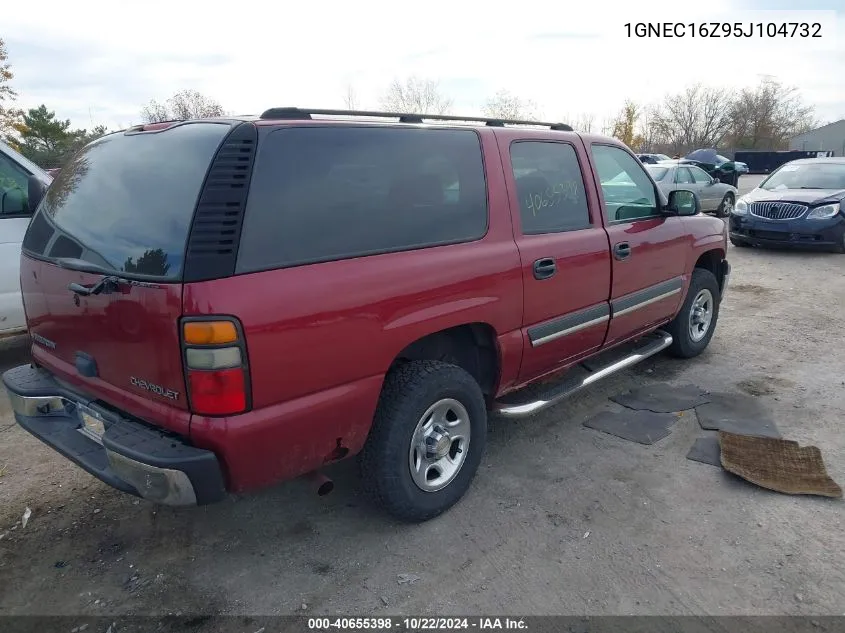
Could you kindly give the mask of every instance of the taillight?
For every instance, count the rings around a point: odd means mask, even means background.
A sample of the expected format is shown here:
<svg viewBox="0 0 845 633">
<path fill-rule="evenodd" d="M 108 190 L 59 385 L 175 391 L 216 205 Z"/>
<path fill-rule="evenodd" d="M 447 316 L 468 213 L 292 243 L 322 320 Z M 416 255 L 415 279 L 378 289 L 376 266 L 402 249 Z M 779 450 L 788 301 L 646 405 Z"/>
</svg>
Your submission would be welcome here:
<svg viewBox="0 0 845 633">
<path fill-rule="evenodd" d="M 249 398 L 250 388 L 246 352 L 242 331 L 237 322 L 232 318 L 218 318 L 188 319 L 182 320 L 182 333 L 183 353 L 189 402 L 193 413 L 212 416 L 234 415 L 246 411 L 250 405 Z"/>
</svg>

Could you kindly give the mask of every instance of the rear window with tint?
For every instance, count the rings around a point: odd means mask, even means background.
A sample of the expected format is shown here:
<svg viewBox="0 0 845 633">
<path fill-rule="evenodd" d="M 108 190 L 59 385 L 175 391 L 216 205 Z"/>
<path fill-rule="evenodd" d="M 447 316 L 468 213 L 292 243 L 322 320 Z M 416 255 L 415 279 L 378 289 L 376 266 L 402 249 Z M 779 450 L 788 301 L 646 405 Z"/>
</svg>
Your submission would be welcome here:
<svg viewBox="0 0 845 633">
<path fill-rule="evenodd" d="M 63 167 L 51 185 L 32 222 L 23 242 L 23 249 L 40 257 L 81 259 L 113 271 L 171 279 L 180 278 L 191 220 L 206 173 L 218 147 L 231 127 L 228 123 L 191 123 L 152 133 L 109 135 L 87 146 Z"/>
<path fill-rule="evenodd" d="M 487 231 L 487 196 L 479 138 L 473 130 L 451 130 L 331 126 L 281 129 L 270 132 L 261 143 L 253 175 L 238 255 L 237 272 L 245 272 L 469 241 L 481 238 Z"/>
<path fill-rule="evenodd" d="M 655 181 L 662 181 L 668 172 L 668 168 L 661 167 L 645 166 Z"/>
</svg>

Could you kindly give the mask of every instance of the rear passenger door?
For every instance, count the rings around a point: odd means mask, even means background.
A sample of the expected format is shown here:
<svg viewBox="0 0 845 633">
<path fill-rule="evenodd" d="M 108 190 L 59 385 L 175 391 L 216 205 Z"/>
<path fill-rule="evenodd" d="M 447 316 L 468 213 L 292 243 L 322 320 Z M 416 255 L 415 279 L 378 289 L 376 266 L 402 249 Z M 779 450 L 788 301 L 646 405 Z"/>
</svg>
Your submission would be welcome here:
<svg viewBox="0 0 845 633">
<path fill-rule="evenodd" d="M 510 194 L 515 239 L 520 253 L 524 288 L 523 330 L 524 352 L 519 381 L 524 382 L 557 370 L 601 346 L 605 337 L 609 315 L 609 298 L 611 268 L 607 237 L 603 229 L 594 189 L 585 188 L 584 170 L 588 169 L 583 147 L 572 143 L 510 137 L 509 142 L 499 143 Z"/>
<path fill-rule="evenodd" d="M 685 283 L 684 273 L 690 246 L 681 217 L 662 215 L 656 188 L 643 167 L 631 154 L 619 146 L 593 142 L 591 152 L 600 189 L 612 256 L 611 318 L 606 344 L 610 345 L 621 342 L 651 329 L 670 318 L 677 310 Z M 689 185 L 679 184 L 677 188 L 684 189 Z"/>
</svg>

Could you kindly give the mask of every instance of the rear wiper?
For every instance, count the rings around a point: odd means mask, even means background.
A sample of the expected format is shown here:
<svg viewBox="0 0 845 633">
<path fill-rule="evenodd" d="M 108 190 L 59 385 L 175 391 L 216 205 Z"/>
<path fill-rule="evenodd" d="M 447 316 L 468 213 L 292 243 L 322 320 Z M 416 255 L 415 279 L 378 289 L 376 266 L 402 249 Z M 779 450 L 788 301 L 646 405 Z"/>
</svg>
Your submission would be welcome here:
<svg viewBox="0 0 845 633">
<path fill-rule="evenodd" d="M 92 286 L 85 286 L 79 283 L 73 282 L 68 285 L 69 290 L 79 295 L 87 296 L 100 294 L 104 292 L 108 294 L 117 290 L 121 284 L 130 284 L 129 280 L 123 278 L 113 274 L 113 271 L 108 270 L 99 265 L 76 258 L 58 258 L 54 261 L 61 267 L 70 270 L 95 274 L 101 274 L 105 276 Z"/>
</svg>

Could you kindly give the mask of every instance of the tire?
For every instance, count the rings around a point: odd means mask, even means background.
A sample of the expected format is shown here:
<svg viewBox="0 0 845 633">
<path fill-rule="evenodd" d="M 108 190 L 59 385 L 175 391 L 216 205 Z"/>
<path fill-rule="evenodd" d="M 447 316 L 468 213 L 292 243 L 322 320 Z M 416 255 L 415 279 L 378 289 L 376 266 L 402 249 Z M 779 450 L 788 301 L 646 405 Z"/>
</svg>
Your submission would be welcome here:
<svg viewBox="0 0 845 633">
<path fill-rule="evenodd" d="M 735 201 L 733 193 L 726 193 L 717 209 L 716 213 L 717 217 L 723 218 L 729 216 L 732 209 L 733 209 Z"/>
<path fill-rule="evenodd" d="M 738 247 L 750 247 L 750 245 L 747 241 L 738 240 L 734 238 L 729 238 L 732 245 Z"/>
<path fill-rule="evenodd" d="M 680 311 L 666 329 L 673 337 L 673 342 L 667 351 L 672 355 L 679 358 L 691 358 L 699 355 L 706 349 L 712 337 L 717 323 L 721 298 L 717 278 L 708 270 L 700 268 L 694 268 L 688 291 Z M 692 314 L 695 306 L 703 296 L 707 303 L 709 294 L 709 319 L 705 330 L 701 333 L 701 323 L 694 323 Z M 692 335 L 694 328 L 696 336 Z"/>
<path fill-rule="evenodd" d="M 836 247 L 834 248 L 835 252 L 842 254 L 845 254 L 845 231 L 844 231 Z"/>
<path fill-rule="evenodd" d="M 360 471 L 364 488 L 374 501 L 395 517 L 407 522 L 421 522 L 438 516 L 459 501 L 467 491 L 478 469 L 485 448 L 487 432 L 487 413 L 485 399 L 478 384 L 472 376 L 460 367 L 439 361 L 409 361 L 391 371 L 386 377 L 370 434 L 359 458 Z M 434 414 L 446 412 L 446 431 L 454 428 L 463 433 L 463 440 L 450 438 L 449 434 L 438 434 L 430 427 L 427 433 L 425 423 L 433 407 L 438 407 Z M 425 437 L 432 445 L 442 456 L 429 456 L 419 449 Z M 413 464 L 418 464 L 417 475 L 412 474 Z M 460 461 L 455 471 L 450 471 Z M 428 478 L 433 473 L 438 477 Z"/>
</svg>

